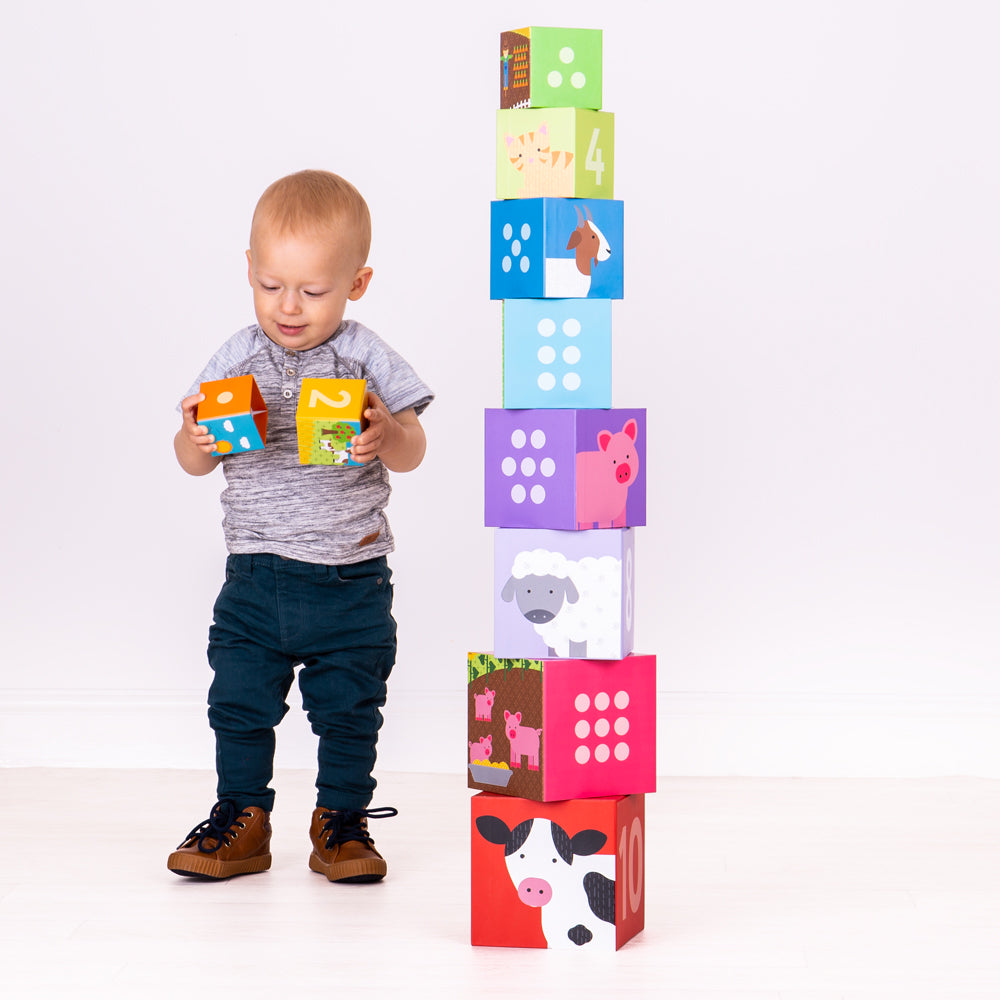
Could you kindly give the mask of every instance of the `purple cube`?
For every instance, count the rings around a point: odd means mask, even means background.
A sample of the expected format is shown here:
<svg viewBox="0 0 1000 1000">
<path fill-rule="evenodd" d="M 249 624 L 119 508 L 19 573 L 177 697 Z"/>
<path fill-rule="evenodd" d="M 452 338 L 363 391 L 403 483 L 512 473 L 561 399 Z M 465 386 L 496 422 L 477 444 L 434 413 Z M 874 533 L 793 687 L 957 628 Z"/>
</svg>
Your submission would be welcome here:
<svg viewBox="0 0 1000 1000">
<path fill-rule="evenodd" d="M 485 417 L 485 526 L 518 527 L 576 530 L 629 527 L 646 524 L 646 486 L 644 470 L 646 451 L 646 413 L 644 409 L 615 409 L 523 410 L 486 409 Z"/>
</svg>

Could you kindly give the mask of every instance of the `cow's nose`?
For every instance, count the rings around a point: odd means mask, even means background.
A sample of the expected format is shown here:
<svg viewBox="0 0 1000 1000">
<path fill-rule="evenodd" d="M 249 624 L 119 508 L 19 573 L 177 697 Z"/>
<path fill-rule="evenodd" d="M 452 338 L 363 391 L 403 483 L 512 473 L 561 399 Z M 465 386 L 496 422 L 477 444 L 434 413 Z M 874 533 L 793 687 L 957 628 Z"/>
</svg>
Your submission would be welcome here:
<svg viewBox="0 0 1000 1000">
<path fill-rule="evenodd" d="M 518 886 L 518 895 L 520 900 L 528 906 L 539 907 L 546 905 L 551 899 L 552 892 L 550 884 L 546 880 L 539 878 L 526 878 Z"/>
</svg>

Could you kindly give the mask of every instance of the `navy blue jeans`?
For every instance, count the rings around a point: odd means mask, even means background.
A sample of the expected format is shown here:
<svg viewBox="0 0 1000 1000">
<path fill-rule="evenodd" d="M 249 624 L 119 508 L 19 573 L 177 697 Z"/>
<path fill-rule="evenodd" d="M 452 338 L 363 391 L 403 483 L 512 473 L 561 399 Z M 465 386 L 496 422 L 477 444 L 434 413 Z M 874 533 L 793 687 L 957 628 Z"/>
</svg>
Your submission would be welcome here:
<svg viewBox="0 0 1000 1000">
<path fill-rule="evenodd" d="M 318 740 L 317 805 L 332 809 L 360 809 L 369 806 L 375 785 L 372 773 L 388 678 L 396 656 L 396 624 L 391 614 L 392 596 L 391 573 L 384 557 L 342 566 L 327 566 L 300 562 L 266 554 L 228 556 L 225 583 L 216 602 L 207 655 L 215 675 L 209 691 L 209 720 L 215 735 L 219 799 L 231 798 L 241 809 L 253 804 L 271 811 L 275 728 L 287 712 L 286 698 L 300 664 L 298 680 L 304 708 Z"/>
</svg>

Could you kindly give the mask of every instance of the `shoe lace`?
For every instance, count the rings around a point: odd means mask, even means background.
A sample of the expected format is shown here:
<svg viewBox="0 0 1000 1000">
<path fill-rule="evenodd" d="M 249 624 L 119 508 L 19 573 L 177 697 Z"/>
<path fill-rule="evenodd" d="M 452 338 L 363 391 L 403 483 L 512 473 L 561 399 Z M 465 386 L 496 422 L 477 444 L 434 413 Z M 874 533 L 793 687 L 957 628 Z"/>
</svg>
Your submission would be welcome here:
<svg viewBox="0 0 1000 1000">
<path fill-rule="evenodd" d="M 351 841 L 357 841 L 369 846 L 374 846 L 374 841 L 369 834 L 364 821 L 369 818 L 373 819 L 388 818 L 398 815 L 398 810 L 393 807 L 379 807 L 374 809 L 346 810 L 334 810 L 323 812 L 320 818 L 326 821 L 321 830 L 321 834 L 330 834 L 325 845 L 328 849 L 336 845 Z"/>
<path fill-rule="evenodd" d="M 243 825 L 238 822 L 241 818 L 252 816 L 248 811 L 239 811 L 234 802 L 230 800 L 221 800 L 214 805 L 208 819 L 193 829 L 186 837 L 181 846 L 196 838 L 198 850 L 203 853 L 213 853 L 229 843 L 230 832 L 235 825 Z M 214 846 L 206 846 L 206 840 L 215 840 Z"/>
</svg>

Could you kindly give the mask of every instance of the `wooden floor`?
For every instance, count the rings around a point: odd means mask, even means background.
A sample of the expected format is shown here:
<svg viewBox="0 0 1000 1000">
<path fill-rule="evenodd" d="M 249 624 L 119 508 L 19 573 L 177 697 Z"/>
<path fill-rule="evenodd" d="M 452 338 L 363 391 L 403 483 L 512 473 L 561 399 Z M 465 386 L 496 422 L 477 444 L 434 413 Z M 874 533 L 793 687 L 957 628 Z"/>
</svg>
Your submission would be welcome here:
<svg viewBox="0 0 1000 1000">
<path fill-rule="evenodd" d="M 1 769 L 0 993 L 4 998 L 247 997 L 486 997 L 654 996 L 666 1000 L 847 1000 L 1000 998 L 1000 782 L 968 779 L 882 780 L 665 779 L 647 801 L 646 930 L 615 954 L 472 948 L 469 944 L 469 795 L 461 776 L 382 774 L 375 804 L 399 806 L 400 816 L 373 824 L 373 832 L 390 865 L 389 879 L 376 886 L 335 886 L 307 869 L 307 826 L 313 804 L 312 775 L 295 770 L 278 774 L 271 872 L 214 885 L 176 877 L 165 869 L 165 857 L 214 802 L 213 777 L 206 772 Z"/>
</svg>

